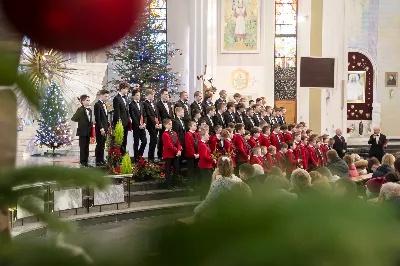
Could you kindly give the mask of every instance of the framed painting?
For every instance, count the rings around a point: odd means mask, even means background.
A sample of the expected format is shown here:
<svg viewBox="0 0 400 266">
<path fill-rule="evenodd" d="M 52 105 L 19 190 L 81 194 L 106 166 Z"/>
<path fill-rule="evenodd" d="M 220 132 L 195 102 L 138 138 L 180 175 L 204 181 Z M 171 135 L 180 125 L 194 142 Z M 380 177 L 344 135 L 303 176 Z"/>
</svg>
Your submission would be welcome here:
<svg viewBox="0 0 400 266">
<path fill-rule="evenodd" d="M 347 102 L 350 103 L 365 103 L 365 99 L 366 77 L 366 71 L 348 71 L 347 92 Z"/>
<path fill-rule="evenodd" d="M 385 72 L 385 86 L 388 87 L 398 87 L 398 81 L 397 83 L 398 77 L 398 72 Z"/>
<path fill-rule="evenodd" d="M 260 53 L 260 22 L 261 0 L 221 0 L 221 49 L 221 53 Z"/>
</svg>

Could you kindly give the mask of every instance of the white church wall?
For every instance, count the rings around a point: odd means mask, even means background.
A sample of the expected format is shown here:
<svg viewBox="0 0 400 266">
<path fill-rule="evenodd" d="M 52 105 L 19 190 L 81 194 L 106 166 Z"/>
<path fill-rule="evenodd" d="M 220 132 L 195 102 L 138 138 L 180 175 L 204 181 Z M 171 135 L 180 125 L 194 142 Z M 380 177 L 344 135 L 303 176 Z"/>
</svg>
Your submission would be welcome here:
<svg viewBox="0 0 400 266">
<path fill-rule="evenodd" d="M 215 85 L 218 90 L 226 90 L 230 96 L 237 92 L 246 96 L 250 96 L 253 98 L 265 96 L 268 104 L 273 106 L 274 102 L 274 40 L 274 1 L 261 1 L 261 20 L 260 53 L 256 54 L 235 54 L 221 53 L 221 10 L 220 1 L 213 0 L 212 2 L 216 7 L 216 27 L 217 31 L 214 33 L 214 37 L 217 41 L 214 46 L 217 53 L 217 59 L 213 61 L 215 70 L 214 69 L 215 77 L 214 75 Z M 232 84 L 232 72 L 239 69 L 248 72 L 249 78 L 248 86 L 242 90 L 236 90 Z"/>
<path fill-rule="evenodd" d="M 379 0 L 379 22 L 378 27 L 379 31 L 377 47 L 377 58 L 378 70 L 377 79 L 379 99 L 381 106 L 381 126 L 384 134 L 388 136 L 400 136 L 400 126 L 398 120 L 400 97 L 400 90 L 398 87 L 392 88 L 385 87 L 385 72 L 400 72 L 400 49 L 400 35 L 398 34 L 400 31 L 400 8 L 399 1 L 393 0 Z M 390 89 L 394 89 L 394 93 L 391 100 L 389 96 Z"/>
</svg>

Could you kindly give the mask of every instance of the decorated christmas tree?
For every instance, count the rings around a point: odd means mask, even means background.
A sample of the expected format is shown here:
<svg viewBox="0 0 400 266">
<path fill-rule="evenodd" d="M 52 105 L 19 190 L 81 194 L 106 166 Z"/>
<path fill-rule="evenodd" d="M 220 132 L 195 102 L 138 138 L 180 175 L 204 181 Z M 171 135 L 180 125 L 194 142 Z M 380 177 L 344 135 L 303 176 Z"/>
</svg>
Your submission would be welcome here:
<svg viewBox="0 0 400 266">
<path fill-rule="evenodd" d="M 41 112 L 39 122 L 39 128 L 37 131 L 36 140 L 36 144 L 41 147 L 46 146 L 52 149 L 54 154 L 54 150 L 71 144 L 71 132 L 69 124 L 67 121 L 67 112 L 63 97 L 59 85 L 53 81 L 45 90 L 45 94 L 42 98 L 41 107 Z"/>
<path fill-rule="evenodd" d="M 108 57 L 113 60 L 111 62 L 114 66 L 114 71 L 125 81 L 140 88 L 151 88 L 155 90 L 157 96 L 161 89 L 167 88 L 171 95 L 178 95 L 178 88 L 181 84 L 179 79 L 180 73 L 172 71 L 169 60 L 177 54 L 182 55 L 181 49 L 176 49 L 161 36 L 167 36 L 162 33 L 166 30 L 164 24 L 160 22 L 157 12 L 153 12 L 151 8 L 151 1 L 148 1 L 146 10 L 141 16 L 139 16 L 137 22 L 139 26 L 137 30 L 133 31 L 124 38 L 119 45 L 113 46 L 112 50 L 108 52 Z M 113 80 L 113 84 L 118 84 L 121 80 Z"/>
</svg>

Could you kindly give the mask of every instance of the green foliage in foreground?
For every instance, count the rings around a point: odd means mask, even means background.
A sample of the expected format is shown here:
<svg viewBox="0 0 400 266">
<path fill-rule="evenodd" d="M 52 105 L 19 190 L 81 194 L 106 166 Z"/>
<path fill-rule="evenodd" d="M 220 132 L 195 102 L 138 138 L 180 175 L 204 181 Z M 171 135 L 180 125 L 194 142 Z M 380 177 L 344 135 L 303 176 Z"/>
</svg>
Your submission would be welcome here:
<svg viewBox="0 0 400 266">
<path fill-rule="evenodd" d="M 151 241 L 152 245 L 146 250 L 136 250 L 128 245 L 115 250 L 110 249 L 108 254 L 92 254 L 95 266 L 117 265 L 162 266 L 160 265 L 189 266 L 205 265 L 209 266 L 232 265 L 316 266 L 332 265 L 351 266 L 392 266 L 395 260 L 398 260 L 400 247 L 398 224 L 393 211 L 382 206 L 370 206 L 363 202 L 348 202 L 320 199 L 300 202 L 264 201 L 260 203 L 238 202 L 230 201 L 234 208 L 221 211 L 217 219 L 201 221 L 193 225 L 175 225 L 157 230 Z M 51 265 L 85 265 L 84 260 L 72 259 L 70 253 L 63 253 L 50 247 L 36 246 L 29 249 L 15 241 L 12 246 L 3 247 L 0 251 L 1 256 L 11 262 L 0 265 L 28 265 L 33 266 L 46 264 Z"/>
</svg>

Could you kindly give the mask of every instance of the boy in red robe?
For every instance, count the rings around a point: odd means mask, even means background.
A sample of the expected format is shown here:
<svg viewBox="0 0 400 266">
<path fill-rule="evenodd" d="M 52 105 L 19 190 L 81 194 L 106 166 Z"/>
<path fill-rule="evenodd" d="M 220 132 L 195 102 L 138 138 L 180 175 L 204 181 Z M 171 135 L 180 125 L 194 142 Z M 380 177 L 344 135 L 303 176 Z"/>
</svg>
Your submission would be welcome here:
<svg viewBox="0 0 400 266">
<path fill-rule="evenodd" d="M 206 144 L 209 139 L 209 132 L 203 129 L 200 133 L 201 141 L 199 141 L 198 151 L 199 153 L 199 159 L 198 166 L 200 182 L 200 197 L 202 201 L 207 194 L 211 184 L 212 178 L 212 172 L 214 160 L 212 156 L 210 148 Z"/>
<path fill-rule="evenodd" d="M 250 131 L 250 133 L 251 135 L 249 140 L 248 143 L 251 147 L 252 148 L 261 146 L 260 145 L 259 141 L 260 133 L 260 129 L 258 128 L 252 128 Z"/>
<path fill-rule="evenodd" d="M 280 131 L 280 125 L 278 124 L 274 124 L 272 128 L 273 128 L 273 132 L 271 133 L 270 138 L 271 145 L 275 146 L 277 151 L 281 150 L 280 149 L 280 144 L 284 142 L 283 136 L 281 132 Z"/>
<path fill-rule="evenodd" d="M 290 141 L 287 143 L 288 149 L 286 153 L 286 175 L 289 180 L 291 177 L 292 172 L 297 169 L 297 166 L 300 161 L 301 160 L 296 159 L 296 158 L 293 151 L 296 149 L 296 144 L 293 142 L 295 141 Z"/>
<path fill-rule="evenodd" d="M 257 164 L 263 167 L 265 173 L 266 169 L 267 171 L 263 157 L 261 153 L 261 148 L 259 147 L 254 147 L 252 150 L 252 154 L 250 158 L 250 164 L 252 165 Z"/>
<path fill-rule="evenodd" d="M 315 150 L 316 142 L 316 136 L 315 138 L 314 136 L 309 139 L 309 143 L 307 147 L 308 155 L 308 170 L 312 171 L 317 170 L 317 169 L 319 166 L 319 161 Z"/>
<path fill-rule="evenodd" d="M 262 133 L 260 134 L 259 141 L 260 146 L 264 146 L 268 148 L 271 145 L 270 140 L 270 127 L 271 126 L 267 125 L 262 128 Z"/>
<path fill-rule="evenodd" d="M 168 186 L 173 187 L 177 186 L 177 178 L 179 174 L 180 169 L 179 160 L 182 154 L 182 147 L 179 141 L 179 139 L 176 133 L 172 131 L 172 119 L 164 119 L 163 123 L 165 130 L 162 136 L 163 146 L 163 151 L 162 155 L 165 162 L 165 168 L 164 168 L 166 179 Z M 173 173 L 171 177 L 171 166 L 173 166 Z"/>
<path fill-rule="evenodd" d="M 187 158 L 187 169 L 189 183 L 192 187 L 196 187 L 198 182 L 197 173 L 198 161 L 199 157 L 198 150 L 198 145 L 200 140 L 196 131 L 197 129 L 197 123 L 194 121 L 189 121 L 188 126 L 189 130 L 185 135 L 185 149 L 184 153 L 186 158 Z"/>
<path fill-rule="evenodd" d="M 276 159 L 276 154 L 277 152 L 275 146 L 271 146 L 267 148 L 268 152 L 266 156 L 267 160 L 266 163 L 268 171 L 272 169 L 273 167 L 278 166 L 278 163 Z"/>
<path fill-rule="evenodd" d="M 286 154 L 288 149 L 288 145 L 285 143 L 281 143 L 280 149 L 281 148 L 279 152 L 277 152 L 275 157 L 277 161 L 278 166 L 284 173 L 286 170 Z"/>
<path fill-rule="evenodd" d="M 246 143 L 243 137 L 243 134 L 245 134 L 245 129 L 244 125 L 239 123 L 240 124 L 236 124 L 235 129 L 235 133 L 232 140 L 236 150 L 236 167 L 235 172 L 237 176 L 238 174 L 240 165 L 247 162 L 249 154 L 248 154 L 246 146 Z"/>
<path fill-rule="evenodd" d="M 302 133 L 298 132 L 294 134 L 294 140 L 296 145 L 296 149 L 293 151 L 295 155 L 296 159 L 300 159 L 301 161 L 300 165 L 299 163 L 300 168 L 307 170 L 308 168 L 308 159 L 306 149 L 307 148 L 303 145 L 302 140 L 301 134 Z"/>
</svg>

